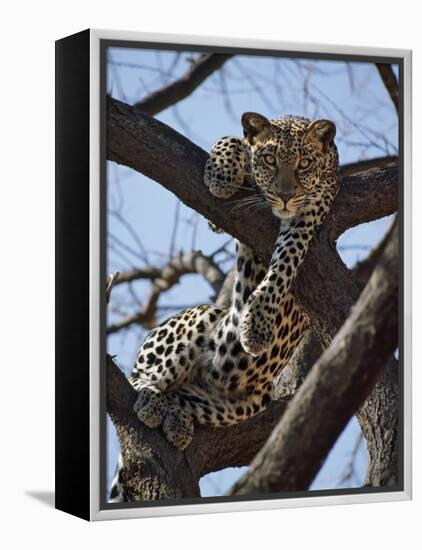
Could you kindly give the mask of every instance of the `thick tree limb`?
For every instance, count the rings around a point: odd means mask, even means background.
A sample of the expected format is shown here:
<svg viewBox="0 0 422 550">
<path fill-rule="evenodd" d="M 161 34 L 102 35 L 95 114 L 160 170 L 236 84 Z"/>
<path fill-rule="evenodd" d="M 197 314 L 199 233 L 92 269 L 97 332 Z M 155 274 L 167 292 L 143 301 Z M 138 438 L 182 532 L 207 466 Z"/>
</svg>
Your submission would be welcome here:
<svg viewBox="0 0 422 550">
<path fill-rule="evenodd" d="M 309 315 L 312 329 L 324 347 L 328 347 L 342 324 L 347 318 L 360 293 L 360 288 L 338 255 L 333 244 L 328 239 L 329 228 L 325 226 L 318 238 L 314 240 L 305 260 L 308 267 L 302 269 L 294 284 L 296 298 Z M 399 398 L 397 379 L 397 362 L 391 358 L 382 377 L 377 383 L 372 393 L 359 410 L 357 417 L 362 430 L 365 434 L 368 452 L 370 459 L 366 479 L 366 485 L 379 486 L 381 481 L 389 480 L 389 484 L 397 483 L 399 470 L 398 453 L 399 441 L 397 437 L 399 420 L 398 412 Z M 393 344 L 397 346 L 397 339 Z M 385 421 L 379 422 L 383 417 Z"/>
<path fill-rule="evenodd" d="M 381 377 L 364 403 L 357 412 L 357 417 L 365 437 L 369 458 L 368 466 L 365 478 L 365 485 L 376 487 L 394 486 L 398 483 L 400 467 L 399 456 L 399 429 L 400 407 L 399 369 L 397 361 L 391 357 Z"/>
<path fill-rule="evenodd" d="M 376 64 L 379 73 L 394 105 L 397 113 L 399 113 L 399 87 L 397 79 L 392 68 L 390 64 Z"/>
<path fill-rule="evenodd" d="M 399 330 L 398 299 L 399 267 L 398 249 L 399 245 L 398 232 L 396 227 L 377 267 L 346 322 L 333 340 L 332 344 L 314 366 L 288 408 L 281 421 L 246 473 L 233 487 L 229 494 L 268 493 L 307 489 L 314 478 L 325 458 L 344 426 L 369 394 L 395 348 Z"/>
<path fill-rule="evenodd" d="M 208 157 L 207 153 L 180 134 L 166 125 L 137 111 L 128 105 L 109 97 L 107 134 L 108 142 L 108 159 L 132 168 L 155 180 L 179 197 L 184 203 L 212 221 L 218 227 L 251 246 L 265 259 L 270 259 L 273 244 L 276 237 L 278 223 L 268 212 L 260 210 L 246 213 L 240 209 L 233 210 L 233 202 L 218 200 L 210 194 L 203 182 L 203 171 L 205 162 Z M 398 163 L 392 164 L 360 174 L 343 178 L 341 191 L 332 210 L 330 218 L 325 225 L 331 228 L 331 239 L 335 238 L 347 228 L 391 214 L 397 209 L 398 199 Z M 242 192 L 238 199 L 248 193 Z"/>
<path fill-rule="evenodd" d="M 240 466 L 248 464 L 259 450 L 277 423 L 286 406 L 286 400 L 275 401 L 264 413 L 234 427 L 217 429 L 198 427 L 193 440 L 185 453 L 181 453 L 168 443 L 161 430 L 152 430 L 143 425 L 132 411 L 136 398 L 136 392 L 109 356 L 107 361 L 108 390 L 107 409 L 116 427 L 121 449 L 125 452 L 123 463 L 126 470 L 123 474 L 125 486 L 129 483 L 131 500 L 147 500 L 151 498 L 175 498 L 199 496 L 198 481 L 205 474 L 230 466 Z M 155 480 L 154 494 L 150 496 L 148 486 L 151 475 Z M 132 480 L 135 470 L 137 479 Z M 167 496 L 172 493 L 178 496 Z M 170 483 L 165 480 L 171 479 Z"/>
<path fill-rule="evenodd" d="M 343 165 L 340 168 L 340 173 L 341 177 L 343 177 L 367 171 L 367 170 L 375 168 L 379 168 L 398 161 L 398 156 L 385 156 L 383 157 L 378 157 L 370 159 L 362 160 L 356 162 Z"/>
<path fill-rule="evenodd" d="M 177 103 L 188 96 L 206 80 L 209 76 L 222 67 L 224 63 L 232 57 L 232 55 L 220 54 L 203 54 L 193 61 L 190 69 L 178 79 L 166 86 L 154 92 L 146 97 L 141 101 L 133 106 L 144 113 L 152 116 Z"/>
<path fill-rule="evenodd" d="M 107 410 L 114 424 L 119 439 L 123 462 L 121 477 L 126 492 L 130 500 L 176 499 L 186 497 L 200 496 L 198 477 L 191 472 L 185 453 L 178 453 L 166 440 L 160 431 L 150 429 L 140 423 L 132 409 L 136 399 L 136 392 L 130 385 L 124 375 L 117 367 L 111 358 L 107 355 Z"/>
<path fill-rule="evenodd" d="M 369 458 L 368 466 L 364 485 L 378 486 L 387 486 L 396 484 L 398 480 L 399 462 L 399 447 L 398 443 L 399 423 L 399 368 L 396 359 L 392 357 L 381 377 L 368 398 L 357 413 L 358 420 L 365 436 Z M 390 238 L 399 223 L 396 218 L 380 242 L 369 254 L 365 259 L 357 263 L 352 272 L 360 287 L 366 284 L 381 257 Z"/>
<path fill-rule="evenodd" d="M 131 501 L 163 498 L 199 497 L 198 480 L 204 475 L 230 466 L 235 467 L 248 465 L 264 444 L 286 409 L 287 404 L 292 398 L 317 357 L 315 353 L 316 343 L 312 335 L 308 335 L 293 356 L 288 367 L 289 374 L 280 378 L 277 387 L 277 398 L 266 411 L 244 422 L 229 428 L 214 429 L 197 427 L 194 438 L 186 452 L 182 454 L 167 442 L 161 430 L 152 430 L 140 423 L 132 409 L 136 399 L 136 393 L 110 356 L 107 356 L 107 374 L 108 384 L 107 409 L 116 427 L 121 448 L 124 452 L 122 477 Z"/>
<path fill-rule="evenodd" d="M 370 169 L 374 169 L 383 167 L 398 161 L 398 158 L 395 154 L 390 156 L 376 157 L 375 158 L 362 160 L 340 166 L 340 173 L 341 177 L 348 176 L 364 172 Z"/>
</svg>

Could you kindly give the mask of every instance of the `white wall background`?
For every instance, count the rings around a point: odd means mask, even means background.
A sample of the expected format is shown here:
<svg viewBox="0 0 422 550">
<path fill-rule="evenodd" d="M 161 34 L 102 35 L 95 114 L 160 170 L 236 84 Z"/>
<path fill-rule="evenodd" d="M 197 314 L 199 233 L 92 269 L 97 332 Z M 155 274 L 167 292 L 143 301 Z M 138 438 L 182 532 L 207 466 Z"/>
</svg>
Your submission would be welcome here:
<svg viewBox="0 0 422 550">
<path fill-rule="evenodd" d="M 319 508 L 88 524 L 54 510 L 30 494 L 47 495 L 53 489 L 54 379 L 53 257 L 54 199 L 54 40 L 88 27 L 299 41 L 410 48 L 414 48 L 415 122 L 421 117 L 420 30 L 417 3 L 407 0 L 401 2 L 356 0 L 350 3 L 325 0 L 242 2 L 188 0 L 152 2 L 73 0 L 67 3 L 38 0 L 3 4 L 1 40 L 1 133 L 0 234 L 2 266 L 0 271 L 2 376 L 0 406 L 2 425 L 0 537 L 4 548 L 105 548 L 202 548 L 254 548 L 294 546 L 344 550 L 376 546 L 388 550 L 399 546 L 415 548 L 420 540 L 420 520 L 422 508 L 421 398 L 420 350 L 414 349 L 414 502 Z M 420 307 L 421 292 L 416 286 L 422 275 L 417 243 L 422 230 L 421 219 L 415 209 L 414 246 L 414 310 Z M 420 127 L 415 123 L 414 204 L 421 203 L 419 157 L 421 142 Z M 420 313 L 415 311 L 415 342 L 421 325 Z"/>
</svg>

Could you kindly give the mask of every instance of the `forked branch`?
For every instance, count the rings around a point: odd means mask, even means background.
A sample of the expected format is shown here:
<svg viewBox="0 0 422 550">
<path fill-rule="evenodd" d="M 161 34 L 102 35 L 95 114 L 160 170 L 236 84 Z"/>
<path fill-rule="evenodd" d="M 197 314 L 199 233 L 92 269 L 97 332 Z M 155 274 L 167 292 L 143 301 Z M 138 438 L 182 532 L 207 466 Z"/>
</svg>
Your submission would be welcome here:
<svg viewBox="0 0 422 550">
<path fill-rule="evenodd" d="M 293 399 L 278 426 L 251 464 L 247 472 L 233 487 L 229 494 L 270 493 L 307 489 L 314 478 L 329 451 L 347 422 L 367 397 L 395 349 L 398 336 L 398 284 L 399 278 L 398 229 L 396 226 L 374 272 L 349 317 L 326 351 L 316 363 Z"/>
</svg>

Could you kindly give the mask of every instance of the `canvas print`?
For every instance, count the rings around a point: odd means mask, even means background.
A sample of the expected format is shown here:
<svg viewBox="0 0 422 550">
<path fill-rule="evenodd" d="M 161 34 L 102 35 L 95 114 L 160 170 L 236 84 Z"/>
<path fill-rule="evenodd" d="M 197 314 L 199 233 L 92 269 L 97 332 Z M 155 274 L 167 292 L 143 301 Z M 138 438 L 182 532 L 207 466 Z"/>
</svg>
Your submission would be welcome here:
<svg viewBox="0 0 422 550">
<path fill-rule="evenodd" d="M 400 65 L 349 56 L 321 56 L 276 52 L 236 51 L 164 45 L 115 43 L 103 49 L 104 127 L 106 158 L 104 162 L 105 291 L 104 361 L 105 388 L 103 489 L 106 507 L 172 504 L 400 490 L 402 486 L 402 398 L 399 301 L 401 260 L 399 239 L 400 101 Z"/>
</svg>

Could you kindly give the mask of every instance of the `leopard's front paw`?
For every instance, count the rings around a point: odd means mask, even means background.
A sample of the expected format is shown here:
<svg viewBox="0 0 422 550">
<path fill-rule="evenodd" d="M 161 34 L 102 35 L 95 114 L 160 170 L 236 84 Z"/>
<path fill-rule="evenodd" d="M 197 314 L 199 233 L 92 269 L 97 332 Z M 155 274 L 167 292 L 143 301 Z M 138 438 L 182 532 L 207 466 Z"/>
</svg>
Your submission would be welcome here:
<svg viewBox="0 0 422 550">
<path fill-rule="evenodd" d="M 168 441 L 181 452 L 189 445 L 192 440 L 194 432 L 194 426 L 192 417 L 185 412 L 177 405 L 171 405 L 169 408 L 165 416 L 162 429 Z"/>
<path fill-rule="evenodd" d="M 208 187 L 211 194 L 218 198 L 227 199 L 231 197 L 242 187 L 245 173 L 246 157 L 241 139 L 229 136 L 220 139 L 214 144 L 209 157 L 205 165 L 204 178 L 204 183 Z"/>
<path fill-rule="evenodd" d="M 265 319 L 261 312 L 256 311 L 252 308 L 246 307 L 242 315 L 240 322 L 240 341 L 244 350 L 252 356 L 257 357 L 267 351 L 271 345 L 273 338 L 272 327 L 268 320 Z"/>
<path fill-rule="evenodd" d="M 140 420 L 147 426 L 151 428 L 157 428 L 162 424 L 168 405 L 166 398 L 163 395 L 157 388 L 151 387 L 144 387 L 139 390 L 137 401 L 135 401 L 134 410 Z"/>
</svg>

